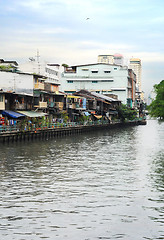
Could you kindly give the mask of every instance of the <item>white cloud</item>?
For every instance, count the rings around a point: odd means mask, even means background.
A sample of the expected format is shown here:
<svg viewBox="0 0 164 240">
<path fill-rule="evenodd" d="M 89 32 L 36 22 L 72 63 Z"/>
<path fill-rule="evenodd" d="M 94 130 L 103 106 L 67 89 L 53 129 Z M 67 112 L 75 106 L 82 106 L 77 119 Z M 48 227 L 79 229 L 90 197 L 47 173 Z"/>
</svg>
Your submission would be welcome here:
<svg viewBox="0 0 164 240">
<path fill-rule="evenodd" d="M 154 23 L 164 23 L 164 16 L 160 16 L 162 17 L 157 17 L 152 19 L 151 22 Z"/>
<path fill-rule="evenodd" d="M 133 45 L 125 44 L 118 44 L 110 43 L 106 43 L 95 41 L 82 41 L 81 40 L 80 45 L 87 48 L 92 48 L 101 49 L 106 51 L 107 49 L 107 51 L 112 50 L 112 51 L 115 50 L 113 51 L 123 50 L 124 51 L 128 49 L 129 50 L 134 48 L 134 46 Z"/>
</svg>

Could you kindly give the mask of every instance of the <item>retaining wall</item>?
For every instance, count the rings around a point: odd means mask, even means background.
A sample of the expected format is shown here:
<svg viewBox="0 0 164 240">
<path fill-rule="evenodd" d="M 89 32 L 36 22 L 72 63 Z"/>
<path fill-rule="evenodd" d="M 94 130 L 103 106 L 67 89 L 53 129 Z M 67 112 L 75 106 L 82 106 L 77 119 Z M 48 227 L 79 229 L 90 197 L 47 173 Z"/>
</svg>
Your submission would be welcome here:
<svg viewBox="0 0 164 240">
<path fill-rule="evenodd" d="M 1 133 L 0 136 L 0 143 L 5 143 L 23 141 L 31 141 L 37 139 L 41 139 L 39 140 L 46 139 L 50 139 L 56 137 L 60 137 L 75 134 L 79 134 L 83 132 L 93 131 L 103 129 L 107 129 L 119 127 L 129 126 L 133 126 L 142 124 L 144 123 L 140 121 L 136 121 L 134 122 L 118 123 L 106 124 L 102 124 L 87 126 L 82 125 L 70 127 L 52 128 L 45 129 L 41 130 L 33 131 L 21 131 L 9 132 Z"/>
</svg>

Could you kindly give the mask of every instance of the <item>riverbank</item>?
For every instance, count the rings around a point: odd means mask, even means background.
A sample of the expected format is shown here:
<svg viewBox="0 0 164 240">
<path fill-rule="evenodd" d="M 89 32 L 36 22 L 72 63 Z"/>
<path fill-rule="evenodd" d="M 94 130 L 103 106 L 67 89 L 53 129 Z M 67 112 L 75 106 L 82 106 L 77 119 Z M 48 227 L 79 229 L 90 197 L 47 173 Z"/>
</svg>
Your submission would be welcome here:
<svg viewBox="0 0 164 240">
<path fill-rule="evenodd" d="M 17 129 L 6 129 L 5 131 L 1 131 L 0 134 L 0 143 L 5 143 L 23 141 L 32 141 L 36 139 L 40 139 L 41 140 L 46 139 L 50 139 L 56 137 L 60 137 L 68 135 L 79 134 L 83 132 L 94 131 L 100 129 L 108 129 L 117 127 L 132 126 L 141 125 L 145 125 L 147 121 L 140 120 L 136 120 L 138 121 L 130 121 L 122 123 L 123 122 L 110 122 L 112 123 L 106 122 L 90 122 L 82 124 L 80 123 L 71 123 L 67 125 L 55 125 L 55 124 L 48 127 L 41 128 L 37 128 L 30 130 L 25 130 L 21 131 Z"/>
</svg>

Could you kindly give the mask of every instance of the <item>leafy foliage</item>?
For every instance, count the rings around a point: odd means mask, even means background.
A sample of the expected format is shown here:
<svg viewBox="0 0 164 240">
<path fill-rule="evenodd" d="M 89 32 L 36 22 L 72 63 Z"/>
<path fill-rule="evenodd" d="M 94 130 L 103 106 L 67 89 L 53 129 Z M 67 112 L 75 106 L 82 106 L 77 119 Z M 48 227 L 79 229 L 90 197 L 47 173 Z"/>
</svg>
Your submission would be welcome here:
<svg viewBox="0 0 164 240">
<path fill-rule="evenodd" d="M 163 80 L 158 84 L 154 85 L 154 91 L 155 89 L 156 96 L 155 98 L 149 106 L 148 108 L 150 116 L 155 117 L 162 119 L 164 119 L 164 80 Z"/>
<path fill-rule="evenodd" d="M 66 68 L 70 66 L 64 63 L 61 65 Z"/>
<path fill-rule="evenodd" d="M 4 71 L 7 70 L 12 70 L 12 67 L 11 66 L 1 65 L 0 66 L 0 70 Z"/>
<path fill-rule="evenodd" d="M 10 65 L 0 65 L 0 71 L 2 71 L 13 72 L 17 70 L 17 68 Z"/>
<path fill-rule="evenodd" d="M 134 109 L 132 109 L 123 104 L 121 104 L 121 106 L 117 109 L 118 113 L 118 117 L 124 122 L 126 120 L 134 120 L 137 116 L 137 111 Z"/>
</svg>

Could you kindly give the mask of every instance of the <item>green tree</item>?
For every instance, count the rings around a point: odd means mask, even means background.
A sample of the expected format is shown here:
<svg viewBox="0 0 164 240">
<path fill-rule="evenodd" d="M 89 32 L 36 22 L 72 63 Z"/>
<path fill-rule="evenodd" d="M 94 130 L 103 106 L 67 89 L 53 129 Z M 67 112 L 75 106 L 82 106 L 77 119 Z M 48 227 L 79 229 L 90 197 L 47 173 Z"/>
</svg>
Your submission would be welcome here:
<svg viewBox="0 0 164 240">
<path fill-rule="evenodd" d="M 158 84 L 154 85 L 154 89 L 156 94 L 156 97 L 155 98 L 149 106 L 148 108 L 150 116 L 159 118 L 163 120 L 164 118 L 164 80 L 163 80 Z"/>
<path fill-rule="evenodd" d="M 70 66 L 64 63 L 61 65 L 65 68 L 69 67 Z"/>
<path fill-rule="evenodd" d="M 122 105 L 117 109 L 118 113 L 118 116 L 121 120 L 123 122 L 126 120 L 134 120 L 137 116 L 137 111 L 134 109 L 132 109 L 128 107 L 124 104 L 120 104 Z"/>
</svg>

